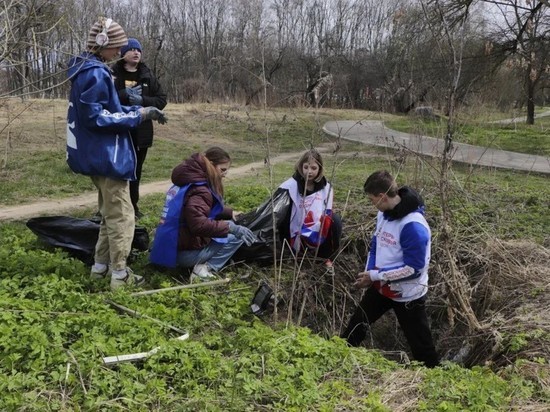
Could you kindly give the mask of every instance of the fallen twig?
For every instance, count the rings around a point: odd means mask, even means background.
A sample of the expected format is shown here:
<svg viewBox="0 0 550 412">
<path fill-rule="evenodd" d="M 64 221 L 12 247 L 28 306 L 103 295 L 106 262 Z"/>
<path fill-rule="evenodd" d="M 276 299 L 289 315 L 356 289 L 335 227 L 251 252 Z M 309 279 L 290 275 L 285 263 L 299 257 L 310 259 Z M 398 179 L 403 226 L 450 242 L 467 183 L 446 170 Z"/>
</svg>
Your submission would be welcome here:
<svg viewBox="0 0 550 412">
<path fill-rule="evenodd" d="M 142 314 L 136 311 L 119 304 L 115 302 L 110 300 L 106 300 L 106 304 L 107 303 L 118 310 L 136 317 L 144 318 L 152 321 L 164 327 L 183 335 L 187 334 L 187 332 L 162 321 L 144 314 Z"/>
<path fill-rule="evenodd" d="M 85 385 L 80 369 L 79 365 L 76 359 L 72 353 L 72 352 L 68 350 L 66 351 L 69 356 L 74 364 L 75 364 L 78 374 L 79 380 L 81 384 L 84 393 L 86 396 L 88 392 Z"/>
<path fill-rule="evenodd" d="M 140 296 L 149 295 L 157 293 L 177 290 L 186 289 L 215 286 L 224 284 L 229 283 L 231 279 L 226 278 L 220 280 L 183 285 L 165 288 L 159 289 L 149 290 L 138 292 L 133 293 L 129 296 Z"/>
</svg>

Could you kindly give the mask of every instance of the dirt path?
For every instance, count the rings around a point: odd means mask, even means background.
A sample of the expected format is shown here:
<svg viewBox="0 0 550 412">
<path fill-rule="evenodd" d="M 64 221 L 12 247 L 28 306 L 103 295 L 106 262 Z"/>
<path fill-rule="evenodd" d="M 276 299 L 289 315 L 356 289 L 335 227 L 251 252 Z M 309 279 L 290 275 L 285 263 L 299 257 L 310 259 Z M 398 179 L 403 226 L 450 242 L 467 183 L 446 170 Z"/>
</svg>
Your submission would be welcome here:
<svg viewBox="0 0 550 412">
<path fill-rule="evenodd" d="M 421 153 L 430 156 L 438 156 L 442 150 L 442 141 L 431 137 L 411 135 L 386 128 L 382 121 L 340 121 L 325 123 L 323 130 L 329 135 L 376 146 L 394 147 L 398 145 L 404 146 L 413 152 Z M 530 155 L 457 143 L 454 143 L 454 150 L 453 161 L 461 162 L 481 166 L 521 170 L 546 174 L 550 174 L 550 157 Z M 69 211 L 93 207 L 97 202 L 97 192 L 90 192 L 78 196 L 62 199 L 47 200 L 5 207 L 0 207 L 0 221 L 13 220 L 24 220 L 37 216 L 65 214 Z M 264 161 L 247 164 L 243 166 L 232 168 L 228 180 L 252 174 L 265 167 Z M 143 195 L 154 193 L 164 193 L 172 184 L 168 181 L 161 181 L 141 185 L 140 192 Z M 291 160 L 296 161 L 303 152 L 285 154 L 271 158 L 271 163 L 275 164 Z M 317 149 L 323 152 L 330 151 L 330 144 Z"/>
<path fill-rule="evenodd" d="M 16 221 L 28 219 L 32 217 L 65 214 L 70 211 L 89 208 L 97 204 L 97 192 L 89 192 L 76 196 L 62 199 L 58 199 L 39 201 L 31 203 L 10 206 L 0 207 L 0 221 Z M 232 179 L 256 173 L 266 167 L 263 161 L 248 164 L 243 166 L 231 168 L 227 181 L 231 181 Z M 164 193 L 171 185 L 171 181 L 159 181 L 140 185 L 140 195 L 145 195 L 155 193 Z M 303 152 L 285 154 L 271 158 L 271 163 L 275 164 L 291 160 L 296 161 Z M 320 147 L 319 151 L 324 152 L 328 151 L 329 147 Z"/>
</svg>

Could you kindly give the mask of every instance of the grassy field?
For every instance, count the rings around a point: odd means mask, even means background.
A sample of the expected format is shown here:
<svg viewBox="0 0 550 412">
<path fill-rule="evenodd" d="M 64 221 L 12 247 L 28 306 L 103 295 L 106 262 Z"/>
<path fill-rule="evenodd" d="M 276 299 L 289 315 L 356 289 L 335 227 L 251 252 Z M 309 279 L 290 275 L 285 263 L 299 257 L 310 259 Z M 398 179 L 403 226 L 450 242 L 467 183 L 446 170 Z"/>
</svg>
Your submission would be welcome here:
<svg viewBox="0 0 550 412">
<path fill-rule="evenodd" d="M 457 411 L 546 410 L 550 401 L 550 326 L 548 282 L 550 188 L 547 176 L 455 165 L 449 172 L 447 189 L 452 217 L 453 258 L 457 269 L 467 274 L 472 305 L 485 329 L 478 333 L 475 366 L 466 368 L 451 359 L 476 338 L 465 329 L 459 314 L 451 308 L 444 278 L 450 274 L 441 249 L 442 217 L 438 160 L 401 155 L 345 141 L 338 143 L 320 132 L 324 121 L 339 119 L 380 119 L 390 122 L 402 122 L 394 116 L 358 111 L 291 109 L 260 110 L 238 106 L 206 105 L 168 105 L 169 125 L 157 127 L 156 140 L 145 164 L 144 182 L 168 179 L 172 167 L 193 152 L 215 144 L 227 148 L 237 165 L 321 145 L 337 149 L 324 155 L 326 173 L 335 188 L 335 209 L 344 217 L 344 252 L 335 262 L 335 277 L 326 277 L 315 264 L 296 269 L 294 262 L 263 268 L 251 263 L 229 267 L 224 273 L 233 279 L 227 286 L 205 289 L 192 289 L 135 297 L 128 291 L 110 292 L 108 282 L 91 282 L 88 267 L 61 250 L 44 245 L 20 222 L 0 223 L 0 410 L 272 411 L 413 411 Z M 392 316 L 378 322 L 365 348 L 349 349 L 337 335 L 360 293 L 348 287 L 364 263 L 365 251 L 375 212 L 361 190 L 367 174 L 382 168 L 392 171 L 401 183 L 416 187 L 424 196 L 434 239 L 428 308 L 438 348 L 446 360 L 443 367 L 431 370 L 406 362 L 407 347 Z M 65 163 L 65 101 L 10 102 L 0 108 L 2 151 L 0 205 L 25 203 L 40 198 L 66 197 L 94 190 L 88 178 L 70 173 Z M 270 192 L 293 172 L 293 162 L 285 162 L 242 177 L 227 178 L 225 202 L 239 210 L 250 211 L 268 198 Z M 185 270 L 160 270 L 148 264 L 146 251 L 133 256 L 132 269 L 146 277 L 149 288 L 169 287 L 188 282 Z M 252 315 L 248 304 L 261 281 L 278 286 L 281 300 L 277 318 L 267 315 L 260 319 Z M 165 194 L 143 196 L 140 207 L 146 216 L 138 222 L 151 233 L 157 224 Z M 101 362 L 104 356 L 142 352 L 160 347 L 158 352 L 143 362 L 107 367 Z M 164 326 L 147 318 L 120 314 L 108 304 L 108 299 L 163 322 Z M 181 343 L 166 324 L 188 331 L 191 338 Z M 527 146 L 539 137 L 527 132 L 520 135 Z M 96 208 L 78 212 L 79 217 L 91 217 Z"/>
<path fill-rule="evenodd" d="M 143 177 L 144 183 L 168 178 L 173 167 L 190 154 L 214 145 L 221 145 L 232 154 L 234 166 L 262 160 L 268 155 L 275 156 L 282 153 L 300 151 L 333 141 L 320 131 L 324 121 L 346 117 L 365 116 L 365 113 L 351 111 L 340 113 L 333 110 L 318 111 L 306 110 L 284 111 L 276 108 L 265 112 L 237 106 L 204 105 L 169 105 L 166 110 L 170 120 L 166 126 L 157 126 L 154 147 L 150 149 Z M 65 163 L 65 135 L 66 123 L 65 116 L 66 102 L 61 100 L 45 101 L 34 100 L 23 102 L 11 100 L 0 111 L 0 125 L 6 125 L 1 134 L 0 180 L 2 184 L 0 195 L 0 204 L 14 204 L 41 198 L 70 196 L 94 189 L 89 179 L 73 174 Z M 359 145 L 347 144 L 345 150 L 358 150 Z"/>
<path fill-rule="evenodd" d="M 520 117 L 517 122 L 506 124 L 491 123 L 482 117 L 476 119 L 461 117 L 457 123 L 453 139 L 457 142 L 510 151 L 546 156 L 550 156 L 550 117 L 542 117 L 536 120 L 535 125 L 528 125 Z M 441 138 L 447 134 L 447 120 L 443 118 L 436 120 L 425 120 L 408 116 L 386 120 L 386 127 L 404 132 Z"/>
</svg>

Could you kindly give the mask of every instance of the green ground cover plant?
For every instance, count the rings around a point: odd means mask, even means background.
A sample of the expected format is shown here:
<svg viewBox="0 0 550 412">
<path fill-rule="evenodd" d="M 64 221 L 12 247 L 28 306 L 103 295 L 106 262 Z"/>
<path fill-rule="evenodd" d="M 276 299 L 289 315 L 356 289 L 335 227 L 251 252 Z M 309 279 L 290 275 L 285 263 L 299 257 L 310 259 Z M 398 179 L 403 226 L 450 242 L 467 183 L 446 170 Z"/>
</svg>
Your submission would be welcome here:
<svg viewBox="0 0 550 412">
<path fill-rule="evenodd" d="M 40 247 L 31 233 L 18 223 L 1 225 L 0 276 L 2 331 L 0 335 L 0 389 L 2 393 L 0 408 L 4 410 L 104 410 L 189 410 L 236 411 L 270 409 L 290 411 L 309 410 L 339 410 L 390 411 L 386 382 L 397 379 L 405 385 L 402 368 L 373 351 L 349 348 L 339 338 L 325 339 L 304 328 L 270 326 L 251 315 L 248 306 L 257 278 L 232 282 L 229 287 L 163 293 L 144 297 L 133 297 L 126 291 L 109 292 L 108 285 L 91 283 L 88 279 L 88 269 L 61 251 Z M 498 377 L 487 368 L 465 369 L 449 364 L 435 371 L 413 368 L 406 376 L 423 377 L 418 387 L 418 410 L 500 410 L 531 396 L 532 392 L 527 382 L 518 386 Z M 119 314 L 105 302 L 108 298 L 132 309 L 188 331 L 191 339 L 182 342 L 175 340 L 175 334 L 150 320 Z M 142 363 L 105 367 L 101 361 L 103 356 L 147 351 L 161 345 L 161 350 Z M 173 283 L 169 278 L 164 278 L 164 286 Z"/>
<path fill-rule="evenodd" d="M 472 277 L 472 302 L 480 302 L 479 317 L 500 326 L 502 340 L 494 345 L 498 354 L 469 369 L 447 360 L 442 367 L 430 371 L 414 363 L 390 361 L 392 347 L 405 352 L 391 318 L 374 333 L 369 348 L 348 348 L 338 336 L 338 324 L 329 318 L 334 309 L 343 316 L 357 294 L 349 289 L 350 281 L 363 264 L 375 213 L 361 187 L 367 175 L 380 168 L 389 169 L 402 182 L 416 187 L 425 199 L 434 237 L 433 297 L 429 305 L 439 346 L 453 350 L 462 335 L 446 325 L 448 312 L 437 248 L 440 214 L 438 161 L 331 139 L 319 133 L 319 124 L 332 119 L 393 118 L 355 111 L 274 110 L 267 112 L 236 107 L 169 105 L 170 125 L 158 129 L 158 139 L 148 157 L 144 181 L 168 180 L 171 169 L 191 153 L 217 143 L 230 151 L 236 166 L 286 152 L 301 152 L 310 146 L 326 145 L 325 173 L 335 186 L 335 208 L 344 216 L 346 253 L 337 260 L 335 278 L 329 281 L 313 267 L 297 274 L 292 262 L 281 267 L 282 303 L 277 321 L 253 316 L 248 305 L 260 281 L 273 281 L 273 268 L 248 264 L 231 266 L 222 273 L 232 279 L 229 284 L 211 289 L 190 289 L 137 297 L 128 290 L 110 292 L 108 281 L 90 281 L 89 268 L 63 251 L 41 244 L 22 222 L 0 223 L 0 410 L 270 411 L 389 411 L 400 410 L 457 411 L 543 410 L 550 403 L 548 351 L 550 329 L 545 322 L 549 291 L 538 281 L 543 268 L 530 252 L 540 249 L 544 255 L 548 242 L 550 194 L 546 176 L 454 165 L 448 187 L 457 246 L 457 260 Z M 88 178 L 70 174 L 64 163 L 64 117 L 51 101 L 42 112 L 33 106 L 33 117 L 49 116 L 36 131 L 37 145 L 28 134 L 5 151 L 0 188 L 0 204 L 18 204 L 40 197 L 57 198 L 93 189 Z M 258 169 L 226 180 L 225 201 L 239 211 L 248 212 L 267 199 L 271 191 L 293 173 L 293 160 Z M 133 255 L 131 267 L 148 280 L 147 288 L 164 288 L 188 282 L 186 270 L 160 270 L 149 265 L 146 251 Z M 145 215 L 138 223 L 152 233 L 158 221 L 165 194 L 159 193 L 141 197 L 141 208 Z M 291 283 L 299 275 L 296 299 L 310 292 L 302 322 L 294 322 L 296 314 L 287 314 Z M 145 361 L 109 367 L 102 364 L 103 357 L 151 350 L 161 348 Z M 177 341 L 177 333 L 149 319 L 120 313 L 107 303 L 107 299 L 190 333 L 189 340 Z M 512 267 L 501 266 L 500 255 L 491 256 L 491 246 L 524 241 L 524 247 L 511 250 Z M 73 213 L 78 217 L 91 217 L 96 211 L 94 207 Z M 331 296 L 328 309 L 322 307 L 323 290 Z M 509 275 L 527 269 L 521 281 Z M 348 304 L 340 306 L 334 295 L 343 296 Z M 509 288 L 493 293 L 500 281 Z"/>
</svg>

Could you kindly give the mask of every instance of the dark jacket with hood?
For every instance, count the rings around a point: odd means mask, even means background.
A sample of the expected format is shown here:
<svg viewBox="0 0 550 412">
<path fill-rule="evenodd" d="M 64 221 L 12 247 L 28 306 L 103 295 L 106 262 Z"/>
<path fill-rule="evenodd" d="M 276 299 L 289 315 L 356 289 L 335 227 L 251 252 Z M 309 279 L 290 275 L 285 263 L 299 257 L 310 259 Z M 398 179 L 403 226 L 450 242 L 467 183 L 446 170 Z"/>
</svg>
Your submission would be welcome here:
<svg viewBox="0 0 550 412">
<path fill-rule="evenodd" d="M 109 69 L 99 57 L 89 52 L 85 52 L 69 61 L 68 75 L 72 84 L 70 93 L 67 120 L 67 162 L 71 169 L 76 173 L 93 176 L 105 176 L 111 178 L 125 180 L 135 180 L 136 154 L 130 137 L 129 130 L 138 126 L 141 120 L 141 116 L 138 110 L 139 106 L 121 106 Z"/>
<path fill-rule="evenodd" d="M 318 182 L 314 182 L 314 188 L 312 191 L 306 190 L 304 195 L 308 196 L 323 189 L 328 183 L 326 178 L 323 176 Z M 306 182 L 303 176 L 297 171 L 291 176 L 297 182 L 298 188 L 300 194 L 304 194 Z"/>
<path fill-rule="evenodd" d="M 167 105 L 167 99 L 166 95 L 157 79 L 146 64 L 139 62 L 137 68 L 137 85 L 142 85 L 142 96 L 143 100 L 142 105 L 144 107 L 153 106 L 161 110 Z M 152 146 L 154 130 L 152 120 L 147 120 L 131 131 L 133 141 L 136 148 L 147 148 Z M 114 64 L 112 68 L 115 84 L 121 103 L 125 105 L 130 105 L 129 99 L 126 90 L 126 85 L 125 81 L 129 79 L 129 74 L 124 67 L 124 60 L 120 60 Z"/>
<path fill-rule="evenodd" d="M 223 220 L 214 220 L 208 217 L 216 199 L 209 185 L 191 186 L 187 192 L 184 201 L 184 206 L 182 209 L 181 219 L 182 225 L 179 233 L 178 250 L 197 250 L 206 247 L 210 242 L 212 238 L 219 237 L 227 237 L 229 230 L 229 226 L 227 222 Z M 172 174 L 172 183 L 178 186 L 184 186 L 193 183 L 207 182 L 206 166 L 203 158 L 197 153 L 173 169 Z M 224 207 L 222 212 L 215 219 L 232 219 L 232 208 Z M 218 199 L 223 202 L 223 199 Z"/>
</svg>

